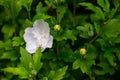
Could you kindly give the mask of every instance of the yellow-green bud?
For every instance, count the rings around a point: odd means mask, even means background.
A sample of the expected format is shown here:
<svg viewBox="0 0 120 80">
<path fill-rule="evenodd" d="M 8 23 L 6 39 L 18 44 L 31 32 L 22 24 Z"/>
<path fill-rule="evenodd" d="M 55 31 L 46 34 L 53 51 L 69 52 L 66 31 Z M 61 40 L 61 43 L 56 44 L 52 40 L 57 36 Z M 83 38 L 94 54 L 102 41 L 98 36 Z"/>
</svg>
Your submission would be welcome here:
<svg viewBox="0 0 120 80">
<path fill-rule="evenodd" d="M 80 54 L 83 55 L 85 55 L 87 51 L 86 50 L 85 48 L 81 48 L 80 50 Z"/>
<path fill-rule="evenodd" d="M 61 29 L 60 25 L 55 25 L 54 28 L 54 30 L 59 31 L 60 31 L 60 27 Z"/>
<path fill-rule="evenodd" d="M 37 75 L 37 71 L 36 70 L 32 70 L 31 73 L 33 75 Z"/>
</svg>

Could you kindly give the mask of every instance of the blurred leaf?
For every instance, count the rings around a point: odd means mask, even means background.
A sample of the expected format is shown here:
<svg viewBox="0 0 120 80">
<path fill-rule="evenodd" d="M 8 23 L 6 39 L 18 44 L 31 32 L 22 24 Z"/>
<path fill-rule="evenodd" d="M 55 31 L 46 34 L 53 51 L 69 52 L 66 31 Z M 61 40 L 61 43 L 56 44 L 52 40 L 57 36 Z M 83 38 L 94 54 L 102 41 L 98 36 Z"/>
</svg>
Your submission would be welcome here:
<svg viewBox="0 0 120 80">
<path fill-rule="evenodd" d="M 20 0 L 20 3 L 26 8 L 28 12 L 31 10 L 31 7 L 33 0 Z"/>
<path fill-rule="evenodd" d="M 109 18 L 113 18 L 114 17 L 116 13 L 119 8 L 119 4 L 120 6 L 119 1 L 120 0 L 114 0 L 113 3 L 115 7 L 111 9 L 110 13 L 109 14 Z"/>
<path fill-rule="evenodd" d="M 2 25 L 5 18 L 4 16 L 5 14 L 1 9 L 0 18 L 1 18 L 0 21 L 0 27 Z"/>
<path fill-rule="evenodd" d="M 19 13 L 22 8 L 22 3 L 20 3 L 20 0 L 10 0 L 11 2 L 11 14 L 13 18 L 16 18 L 17 17 Z"/>
<path fill-rule="evenodd" d="M 85 26 L 78 26 L 77 28 L 80 32 L 80 37 L 87 38 L 92 37 L 94 35 L 93 26 L 92 25 L 88 23 L 88 24 L 83 25 Z"/>
<path fill-rule="evenodd" d="M 77 69 L 80 68 L 82 72 L 88 74 L 90 77 L 92 72 L 91 71 L 91 66 L 95 64 L 95 61 L 93 60 L 80 59 L 76 59 L 78 60 L 74 61 L 73 66 L 72 65 L 73 69 Z"/>
<path fill-rule="evenodd" d="M 101 9 L 101 8 L 98 7 L 93 5 L 94 4 L 88 3 L 82 2 L 84 3 L 79 3 L 80 5 L 88 7 L 86 8 L 94 12 L 95 14 L 94 15 L 97 19 L 101 19 L 104 20 L 105 18 L 104 14 Z"/>
<path fill-rule="evenodd" d="M 65 35 L 63 35 L 65 40 L 69 39 L 72 40 L 72 45 L 76 39 L 76 36 L 74 35 L 72 30 L 66 30 L 64 34 Z"/>
<path fill-rule="evenodd" d="M 26 19 L 23 25 L 24 28 L 31 27 L 32 27 L 32 23 L 33 24 L 30 20 Z"/>
<path fill-rule="evenodd" d="M 57 5 L 55 0 L 46 0 L 44 1 L 47 6 L 49 7 L 56 8 Z"/>
<path fill-rule="evenodd" d="M 68 67 L 69 66 L 65 66 L 65 67 L 59 69 L 55 71 L 53 70 L 51 70 L 48 76 L 50 80 L 59 80 L 63 79 L 63 77 L 65 74 Z"/>
<path fill-rule="evenodd" d="M 4 34 L 4 37 L 6 40 L 11 37 L 12 37 L 15 30 L 15 28 L 11 25 L 5 24 L 7 25 L 4 25 L 1 32 L 5 33 Z"/>
<path fill-rule="evenodd" d="M 98 33 L 99 33 L 101 26 L 96 22 L 94 22 L 95 32 Z"/>
<path fill-rule="evenodd" d="M 113 19 L 109 21 L 105 26 L 103 30 L 103 35 L 105 35 L 109 38 L 113 38 L 117 37 L 120 33 L 120 28 L 119 30 L 120 24 L 120 20 L 118 19 Z"/>
<path fill-rule="evenodd" d="M 119 46 L 116 50 L 116 55 L 119 61 L 120 61 L 120 48 Z"/>
<path fill-rule="evenodd" d="M 109 12 L 110 10 L 110 5 L 109 0 L 97 0 L 97 3 L 102 7 L 104 11 Z"/>
<path fill-rule="evenodd" d="M 46 12 L 47 10 L 47 8 L 45 6 L 44 8 L 42 2 L 39 2 L 36 8 L 36 12 L 37 14 Z"/>
<path fill-rule="evenodd" d="M 107 45 L 105 40 L 104 39 L 100 39 L 100 38 L 95 41 L 98 42 L 100 45 L 102 49 L 105 49 Z"/>
<path fill-rule="evenodd" d="M 114 63 L 115 57 L 112 52 L 106 50 L 105 54 L 104 52 L 104 57 L 107 58 L 107 59 L 111 65 L 114 65 L 115 61 Z"/>
<path fill-rule="evenodd" d="M 97 75 L 105 75 L 106 73 L 110 73 L 112 75 L 115 71 L 115 69 L 108 64 L 104 62 L 102 62 L 97 65 L 99 66 L 103 69 L 99 70 L 94 70 Z"/>
<path fill-rule="evenodd" d="M 111 38 L 114 40 L 111 40 L 115 43 L 120 43 L 120 36 L 119 36 L 115 38 Z"/>
<path fill-rule="evenodd" d="M 18 60 L 19 54 L 14 51 L 10 51 L 8 52 L 4 52 L 2 56 L 0 58 L 3 59 L 10 59 L 11 61 L 15 61 L 17 58 Z"/>
<path fill-rule="evenodd" d="M 10 5 L 7 4 L 10 4 L 10 0 L 0 0 L 0 5 L 4 5 L 2 6 L 7 7 Z"/>
<path fill-rule="evenodd" d="M 4 48 L 4 44 L 3 41 L 0 41 L 0 49 L 3 48 Z"/>
<path fill-rule="evenodd" d="M 84 57 L 86 60 L 90 61 L 91 60 L 95 60 L 97 56 L 97 52 L 98 53 L 95 46 L 93 45 L 89 45 L 88 49 L 87 47 L 87 52 L 85 56 Z"/>
<path fill-rule="evenodd" d="M 12 41 L 9 39 L 4 42 L 4 46 L 5 50 L 13 50 Z"/>
<path fill-rule="evenodd" d="M 33 21 L 38 20 L 36 19 L 41 19 L 45 20 L 51 18 L 49 15 L 41 13 L 39 13 L 35 15 L 33 19 Z"/>
<path fill-rule="evenodd" d="M 22 79 L 26 79 L 30 76 L 29 75 L 26 70 L 25 68 L 21 67 L 16 68 L 14 67 L 9 67 L 2 69 L 3 71 L 8 72 L 9 72 L 15 75 L 20 75 L 18 76 Z"/>
<path fill-rule="evenodd" d="M 9 16 L 13 19 L 15 19 L 18 15 L 20 11 L 22 8 L 22 3 L 20 3 L 20 0 L 1 0 L 0 3 L 0 4 L 4 6 L 5 10 L 5 12 L 7 15 L 8 16 Z"/>
<path fill-rule="evenodd" d="M 13 40 L 12 44 L 14 45 L 12 46 L 19 46 L 24 44 L 24 42 L 22 38 L 20 37 L 14 37 Z"/>
<path fill-rule="evenodd" d="M 41 50 L 39 48 L 34 55 L 33 53 L 33 61 L 35 69 L 37 72 L 39 71 L 43 64 L 40 60 L 42 56 Z"/>
<path fill-rule="evenodd" d="M 74 60 L 73 67 L 73 69 L 78 69 L 80 66 L 80 60 L 78 58 L 75 62 Z"/>
<path fill-rule="evenodd" d="M 25 68 L 25 69 L 29 71 L 29 64 L 33 62 L 30 61 L 32 61 L 31 54 L 28 53 L 24 48 L 20 47 L 20 52 L 21 56 L 20 61 L 21 59 L 22 64 Z"/>
<path fill-rule="evenodd" d="M 40 80 L 48 80 L 48 77 L 44 77 Z"/>
<path fill-rule="evenodd" d="M 66 12 L 67 7 L 63 6 L 59 6 L 61 7 L 58 7 L 58 21 L 61 22 L 61 21 L 64 16 L 64 15 Z"/>
<path fill-rule="evenodd" d="M 56 54 L 52 52 L 45 52 L 47 53 L 43 54 L 42 58 L 44 59 L 48 59 L 48 60 L 52 59 L 52 60 L 56 59 Z"/>
<path fill-rule="evenodd" d="M 72 62 L 74 59 L 73 54 L 74 54 L 72 50 L 69 45 L 65 44 L 67 45 L 63 45 L 59 47 L 60 49 L 59 54 L 60 52 L 59 57 L 59 58 L 57 59 L 62 60 L 66 62 Z"/>
</svg>

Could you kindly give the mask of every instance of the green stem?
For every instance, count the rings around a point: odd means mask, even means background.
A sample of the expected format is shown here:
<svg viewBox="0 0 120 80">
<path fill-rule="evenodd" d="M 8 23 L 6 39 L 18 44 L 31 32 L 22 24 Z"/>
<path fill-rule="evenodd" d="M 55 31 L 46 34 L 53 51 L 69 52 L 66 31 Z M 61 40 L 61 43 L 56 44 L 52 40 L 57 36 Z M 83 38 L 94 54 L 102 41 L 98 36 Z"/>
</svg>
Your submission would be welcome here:
<svg viewBox="0 0 120 80">
<path fill-rule="evenodd" d="M 58 47 L 56 47 L 57 51 L 56 50 L 57 54 L 58 57 L 59 53 L 59 43 L 58 41 L 56 46 Z"/>
<path fill-rule="evenodd" d="M 59 9 L 58 11 L 59 4 L 59 0 L 57 0 L 57 4 L 56 13 L 57 23 L 59 24 L 60 23 L 58 15 L 59 15 Z"/>
<path fill-rule="evenodd" d="M 101 35 L 104 27 L 105 27 L 105 24 L 108 24 L 106 23 L 110 21 L 108 20 L 102 23 L 104 24 L 100 25 L 102 26 L 99 31 L 97 35 L 90 41 L 88 43 L 87 48 L 87 50 L 89 46 Z"/>
<path fill-rule="evenodd" d="M 76 0 L 73 0 L 73 26 L 77 25 L 76 24 Z"/>
<path fill-rule="evenodd" d="M 59 14 L 59 9 L 58 11 L 59 5 L 59 0 L 57 0 L 57 4 L 56 13 L 57 23 L 60 24 L 59 17 L 58 18 Z M 56 53 L 58 57 L 59 54 L 59 42 L 57 40 L 56 47 Z"/>
<path fill-rule="evenodd" d="M 33 80 L 36 80 L 36 78 L 35 76 Z"/>
<path fill-rule="evenodd" d="M 28 17 L 30 21 L 31 19 L 30 10 L 28 10 Z"/>
</svg>

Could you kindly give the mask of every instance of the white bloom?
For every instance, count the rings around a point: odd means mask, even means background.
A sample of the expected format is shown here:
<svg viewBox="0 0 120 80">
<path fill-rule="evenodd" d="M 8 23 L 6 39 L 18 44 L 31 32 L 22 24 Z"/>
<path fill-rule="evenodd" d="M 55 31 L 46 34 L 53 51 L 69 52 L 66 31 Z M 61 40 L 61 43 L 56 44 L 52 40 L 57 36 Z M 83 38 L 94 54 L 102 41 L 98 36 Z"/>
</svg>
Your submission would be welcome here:
<svg viewBox="0 0 120 80">
<path fill-rule="evenodd" d="M 24 36 L 24 39 L 26 43 L 26 49 L 29 53 L 33 54 L 32 53 L 36 52 L 36 51 L 40 46 L 42 51 L 42 52 L 47 48 L 51 48 L 53 43 L 53 36 L 50 35 L 50 31 L 49 24 L 48 23 L 43 21 L 44 20 L 36 20 L 33 25 L 33 28 L 29 27 L 25 29 L 25 32 L 23 36 Z"/>
</svg>

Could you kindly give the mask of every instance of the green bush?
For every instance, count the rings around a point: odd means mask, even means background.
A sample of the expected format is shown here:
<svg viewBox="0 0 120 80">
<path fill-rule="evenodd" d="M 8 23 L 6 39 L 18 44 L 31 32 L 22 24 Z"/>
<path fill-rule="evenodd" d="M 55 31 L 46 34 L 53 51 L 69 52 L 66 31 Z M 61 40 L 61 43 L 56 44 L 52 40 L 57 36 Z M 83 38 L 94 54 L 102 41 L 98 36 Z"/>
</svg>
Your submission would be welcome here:
<svg viewBox="0 0 120 80">
<path fill-rule="evenodd" d="M 120 0 L 0 0 L 0 80 L 57 80 L 114 80 L 120 80 L 119 74 L 120 68 Z M 52 48 L 47 49 L 41 53 L 41 49 L 38 49 L 34 54 L 30 54 L 26 51 L 25 46 L 26 44 L 24 40 L 23 35 L 27 27 L 32 27 L 35 21 L 41 19 L 48 23 L 50 27 L 50 33 L 53 37 L 53 43 Z"/>
</svg>

